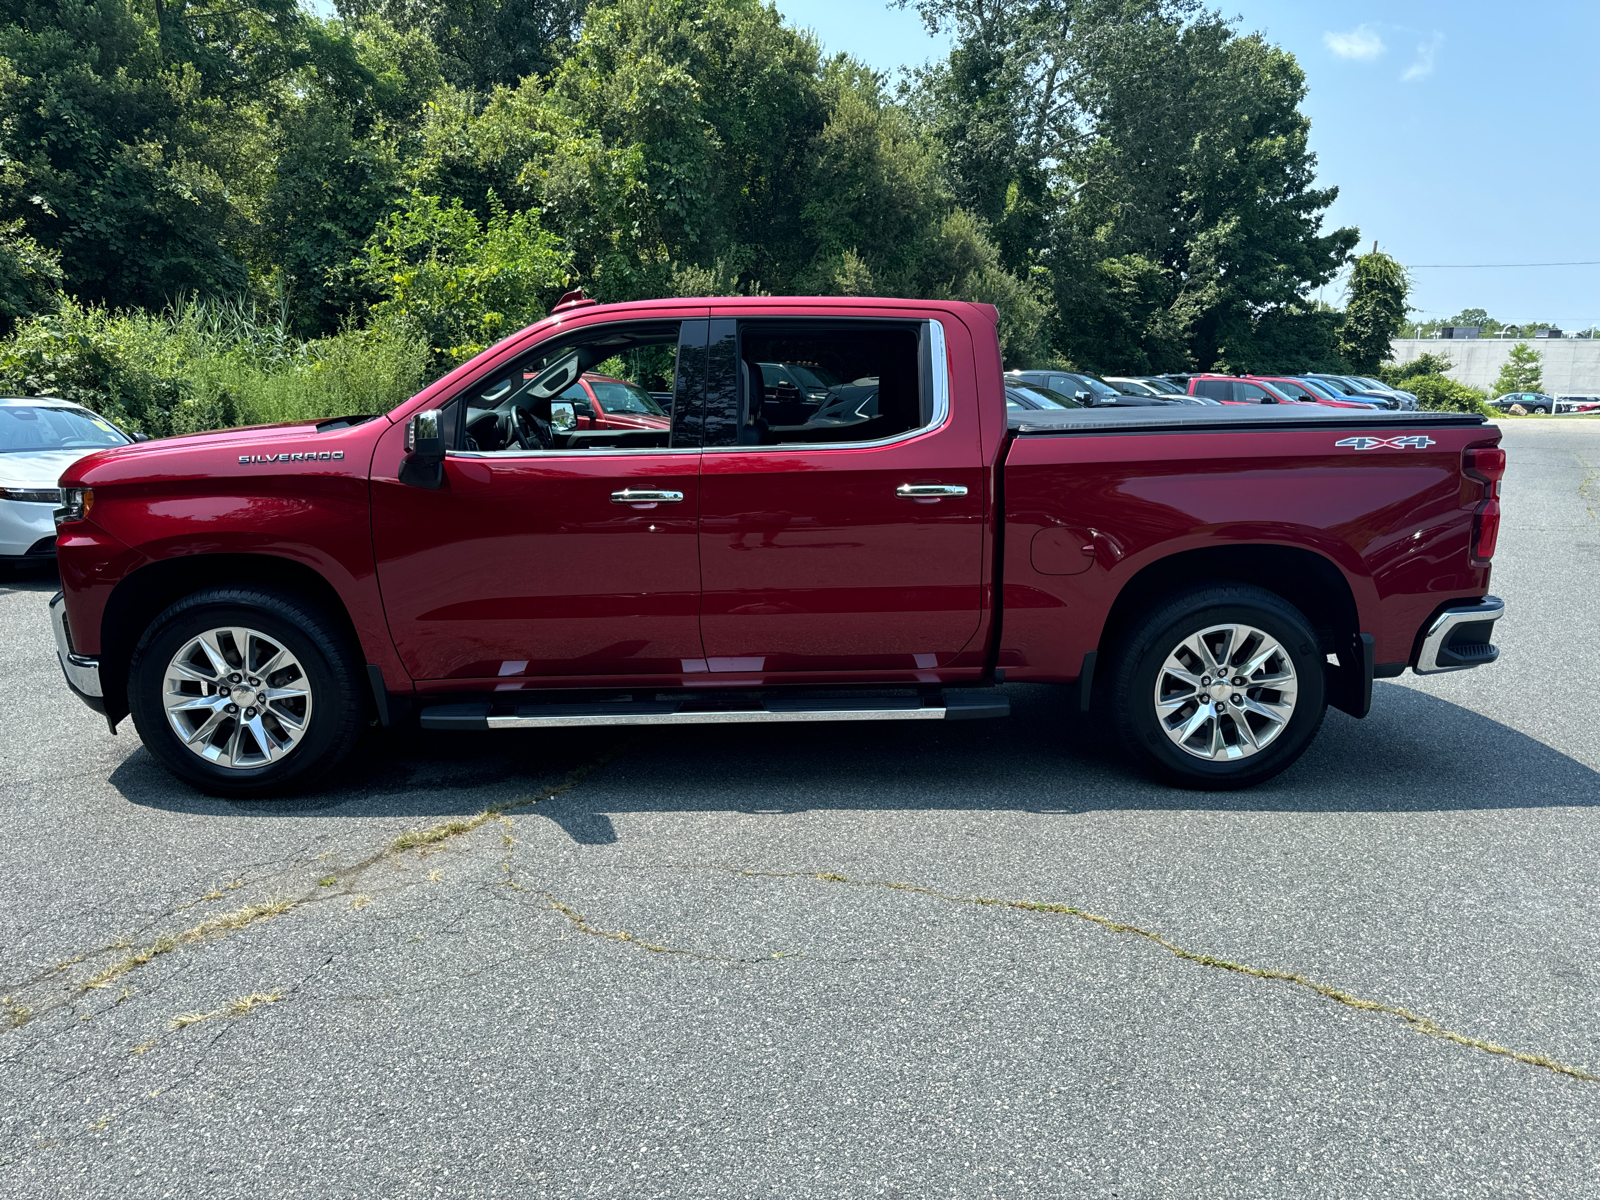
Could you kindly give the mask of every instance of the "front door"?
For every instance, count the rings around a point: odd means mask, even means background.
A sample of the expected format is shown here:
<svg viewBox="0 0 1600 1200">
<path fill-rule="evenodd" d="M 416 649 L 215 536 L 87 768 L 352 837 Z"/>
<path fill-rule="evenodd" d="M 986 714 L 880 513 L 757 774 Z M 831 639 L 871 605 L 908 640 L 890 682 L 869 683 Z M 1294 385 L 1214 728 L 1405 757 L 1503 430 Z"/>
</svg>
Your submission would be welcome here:
<svg viewBox="0 0 1600 1200">
<path fill-rule="evenodd" d="M 982 598 L 984 475 L 975 415 L 948 413 L 948 376 L 941 328 L 936 322 L 814 319 L 712 321 L 701 498 L 702 631 L 708 672 L 763 675 L 886 672 L 908 679 L 952 666 L 978 630 Z M 816 385 L 803 392 L 785 381 L 797 377 Z"/>
<path fill-rule="evenodd" d="M 442 486 L 432 491 L 398 481 L 404 429 L 398 426 L 382 439 L 372 472 L 373 530 L 383 602 L 398 652 L 413 678 L 506 690 L 601 677 L 610 682 L 678 675 L 704 660 L 698 626 L 699 570 L 696 526 L 699 500 L 699 432 L 689 424 L 699 402 L 706 322 L 694 321 L 597 323 L 544 341 L 529 353 L 497 363 L 442 405 L 449 444 Z M 675 392 L 676 421 L 661 428 L 622 430 L 583 428 L 562 393 L 590 374 Z"/>
</svg>

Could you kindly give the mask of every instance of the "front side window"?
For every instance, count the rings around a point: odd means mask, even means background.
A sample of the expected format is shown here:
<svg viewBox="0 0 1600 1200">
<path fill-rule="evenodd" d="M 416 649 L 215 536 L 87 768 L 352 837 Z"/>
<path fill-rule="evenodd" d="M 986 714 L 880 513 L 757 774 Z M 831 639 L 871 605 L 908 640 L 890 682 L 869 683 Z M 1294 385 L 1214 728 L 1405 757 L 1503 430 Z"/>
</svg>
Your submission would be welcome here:
<svg viewBox="0 0 1600 1200">
<path fill-rule="evenodd" d="M 932 418 L 930 335 L 925 323 L 892 321 L 747 321 L 737 324 L 736 353 L 723 360 L 713 349 L 714 372 L 724 360 L 737 378 L 726 393 L 738 404 L 735 419 L 722 423 L 711 420 L 712 400 L 708 392 L 707 444 L 767 446 L 874 442 L 907 434 L 929 424 Z"/>
<path fill-rule="evenodd" d="M 60 450 L 90 450 L 125 445 L 129 441 L 105 420 L 89 412 L 45 405 L 0 405 L 0 453 L 24 453 Z"/>
<path fill-rule="evenodd" d="M 1234 384 L 1235 394 L 1234 399 L 1260 403 L 1270 398 L 1266 389 L 1251 383 L 1239 382 Z"/>
<path fill-rule="evenodd" d="M 692 444 L 666 408 L 649 393 L 683 394 L 680 336 L 697 323 L 703 346 L 703 323 L 632 322 L 608 326 L 594 326 L 552 339 L 470 385 L 447 405 L 444 424 L 452 451 L 483 454 L 512 454 L 689 448 Z"/>
</svg>

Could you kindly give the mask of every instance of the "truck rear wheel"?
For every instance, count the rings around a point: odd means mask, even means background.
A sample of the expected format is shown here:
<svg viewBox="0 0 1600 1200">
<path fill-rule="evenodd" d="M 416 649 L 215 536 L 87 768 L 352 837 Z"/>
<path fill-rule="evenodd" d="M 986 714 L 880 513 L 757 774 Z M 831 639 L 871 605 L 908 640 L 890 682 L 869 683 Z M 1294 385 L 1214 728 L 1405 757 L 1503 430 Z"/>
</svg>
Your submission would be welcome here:
<svg viewBox="0 0 1600 1200">
<path fill-rule="evenodd" d="M 244 797 L 291 791 L 302 781 L 320 778 L 349 752 L 361 728 L 363 698 L 345 636 L 325 614 L 292 595 L 255 587 L 221 587 L 197 592 L 173 604 L 155 619 L 136 647 L 129 671 L 129 706 L 142 742 L 174 775 L 211 794 Z"/>
<path fill-rule="evenodd" d="M 1120 646 L 1111 681 L 1113 717 L 1124 744 L 1141 763 L 1164 781 L 1188 788 L 1219 790 L 1248 787 L 1270 778 L 1290 766 L 1307 748 L 1320 727 L 1326 708 L 1323 662 L 1316 633 L 1299 610 L 1266 589 L 1245 585 L 1215 585 L 1189 590 L 1157 606 L 1134 624 Z"/>
</svg>

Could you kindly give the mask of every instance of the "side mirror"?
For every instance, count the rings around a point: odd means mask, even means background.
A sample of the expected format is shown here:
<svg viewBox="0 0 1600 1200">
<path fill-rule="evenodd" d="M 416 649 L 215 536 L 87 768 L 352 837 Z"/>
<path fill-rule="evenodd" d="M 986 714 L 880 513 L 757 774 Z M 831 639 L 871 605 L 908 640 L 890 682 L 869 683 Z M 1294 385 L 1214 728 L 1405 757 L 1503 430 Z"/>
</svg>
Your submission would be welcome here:
<svg viewBox="0 0 1600 1200">
<path fill-rule="evenodd" d="M 554 401 L 551 405 L 551 414 L 550 423 L 553 430 L 557 432 L 568 432 L 576 427 L 576 412 L 574 403 L 567 401 Z"/>
<path fill-rule="evenodd" d="M 401 483 L 431 490 L 439 488 L 444 481 L 443 464 L 445 457 L 445 446 L 441 431 L 441 410 L 431 409 L 417 414 L 408 420 L 405 427 L 405 446 L 407 451 L 398 476 Z"/>
<path fill-rule="evenodd" d="M 151 435 L 141 432 L 137 432 L 132 435 L 133 442 L 138 443 L 146 442 L 151 440 Z"/>
</svg>

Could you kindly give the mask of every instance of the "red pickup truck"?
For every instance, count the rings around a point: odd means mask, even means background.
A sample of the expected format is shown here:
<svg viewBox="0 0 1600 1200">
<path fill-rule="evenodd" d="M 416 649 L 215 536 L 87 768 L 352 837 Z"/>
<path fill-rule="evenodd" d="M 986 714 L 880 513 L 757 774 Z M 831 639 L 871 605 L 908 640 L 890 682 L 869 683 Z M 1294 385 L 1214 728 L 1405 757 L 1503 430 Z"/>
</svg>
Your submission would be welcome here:
<svg viewBox="0 0 1600 1200">
<path fill-rule="evenodd" d="M 1134 757 L 1169 782 L 1208 789 L 1252 785 L 1284 769 L 1309 745 L 1329 703 L 1359 718 L 1368 711 L 1374 677 L 1463 669 L 1491 662 L 1500 601 L 1486 594 L 1498 525 L 1499 431 L 1476 415 L 1343 412 L 1307 406 L 1007 411 L 994 309 L 983 305 L 865 298 L 668 300 L 602 306 L 571 296 L 549 318 L 479 355 L 388 414 L 212 432 L 95 453 L 66 471 L 57 547 L 64 592 L 50 602 L 60 657 L 70 687 L 115 727 L 130 711 L 143 742 L 176 775 L 216 794 L 264 794 L 319 780 L 370 723 L 481 730 L 625 724 L 951 719 L 1005 716 L 1004 681 L 1064 683 L 1071 707 L 1104 712 Z M 582 428 L 565 394 L 601 364 L 607 378 L 673 390 L 661 428 Z M 764 363 L 814 363 L 827 394 L 799 405 L 763 383 Z"/>
</svg>

